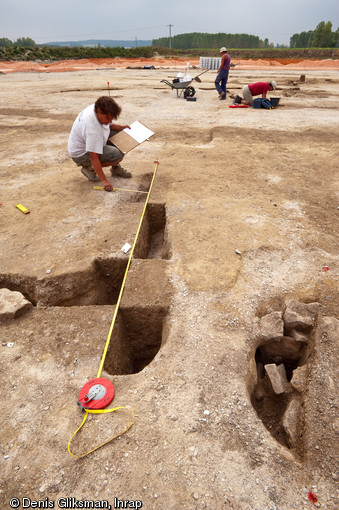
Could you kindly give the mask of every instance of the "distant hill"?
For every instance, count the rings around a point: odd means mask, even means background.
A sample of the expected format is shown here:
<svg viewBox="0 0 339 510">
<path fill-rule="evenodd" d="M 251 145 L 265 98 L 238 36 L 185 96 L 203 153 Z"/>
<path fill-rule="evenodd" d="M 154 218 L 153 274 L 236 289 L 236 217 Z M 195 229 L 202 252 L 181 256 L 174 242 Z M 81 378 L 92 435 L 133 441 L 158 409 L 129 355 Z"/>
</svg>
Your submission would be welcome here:
<svg viewBox="0 0 339 510">
<path fill-rule="evenodd" d="M 56 46 L 79 47 L 95 47 L 99 46 L 104 47 L 124 47 L 131 48 L 147 46 L 152 46 L 152 40 L 92 40 L 76 41 L 69 41 L 47 42 L 37 46 Z"/>
</svg>

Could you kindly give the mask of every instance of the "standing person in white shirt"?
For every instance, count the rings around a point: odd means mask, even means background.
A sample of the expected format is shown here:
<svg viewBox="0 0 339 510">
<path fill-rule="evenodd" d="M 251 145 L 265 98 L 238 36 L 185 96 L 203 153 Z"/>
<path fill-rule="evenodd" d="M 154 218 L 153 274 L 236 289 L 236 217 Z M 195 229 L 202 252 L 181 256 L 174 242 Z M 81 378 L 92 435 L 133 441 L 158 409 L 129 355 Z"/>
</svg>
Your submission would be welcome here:
<svg viewBox="0 0 339 510">
<path fill-rule="evenodd" d="M 121 112 L 121 108 L 110 96 L 102 96 L 93 104 L 84 109 L 77 117 L 73 125 L 68 142 L 68 151 L 74 162 L 81 167 L 81 173 L 91 181 L 101 181 L 106 191 L 112 191 L 112 186 L 106 178 L 103 168 L 111 166 L 111 172 L 112 176 L 128 178 L 133 175 L 121 167 L 120 163 L 124 157 L 123 153 L 108 140 L 113 134 L 131 126 L 117 124 L 113 122 L 118 118 Z"/>
</svg>

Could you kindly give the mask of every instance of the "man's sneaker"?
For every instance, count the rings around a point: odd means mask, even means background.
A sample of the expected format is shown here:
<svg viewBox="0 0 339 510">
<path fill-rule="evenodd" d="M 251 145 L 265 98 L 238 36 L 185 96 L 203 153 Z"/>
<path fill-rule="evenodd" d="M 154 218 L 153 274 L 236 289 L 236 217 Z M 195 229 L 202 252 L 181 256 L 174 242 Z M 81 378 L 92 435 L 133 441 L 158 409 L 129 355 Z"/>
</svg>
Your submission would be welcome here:
<svg viewBox="0 0 339 510">
<path fill-rule="evenodd" d="M 132 177 L 132 173 L 126 170 L 119 164 L 111 167 L 111 174 L 113 177 L 117 177 L 128 178 Z"/>
<path fill-rule="evenodd" d="M 221 91 L 223 92 L 219 93 L 219 99 L 223 99 L 224 97 L 225 96 L 226 96 L 225 92 Z"/>
<path fill-rule="evenodd" d="M 101 180 L 100 179 L 94 170 L 90 167 L 82 167 L 81 170 L 82 174 L 88 179 L 93 182 L 97 182 Z"/>
</svg>

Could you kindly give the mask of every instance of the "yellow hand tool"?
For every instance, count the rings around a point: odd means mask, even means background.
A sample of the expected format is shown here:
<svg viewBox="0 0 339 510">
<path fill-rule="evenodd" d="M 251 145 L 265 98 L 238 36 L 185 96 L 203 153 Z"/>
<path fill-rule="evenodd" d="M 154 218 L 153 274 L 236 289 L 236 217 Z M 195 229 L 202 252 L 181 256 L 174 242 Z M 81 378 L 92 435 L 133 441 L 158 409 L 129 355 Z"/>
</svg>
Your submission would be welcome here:
<svg viewBox="0 0 339 510">
<path fill-rule="evenodd" d="M 21 204 L 17 204 L 16 206 L 19 210 L 25 214 L 27 214 L 31 212 L 25 207 Z"/>
</svg>

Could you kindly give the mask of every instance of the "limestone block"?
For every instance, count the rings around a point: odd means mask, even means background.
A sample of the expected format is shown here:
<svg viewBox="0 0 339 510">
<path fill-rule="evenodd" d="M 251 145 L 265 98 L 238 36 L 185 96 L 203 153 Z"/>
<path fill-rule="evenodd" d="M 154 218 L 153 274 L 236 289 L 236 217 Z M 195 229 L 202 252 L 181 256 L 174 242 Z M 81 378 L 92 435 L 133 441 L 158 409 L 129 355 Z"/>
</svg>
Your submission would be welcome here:
<svg viewBox="0 0 339 510">
<path fill-rule="evenodd" d="M 22 313 L 33 306 L 31 302 L 26 299 L 20 292 L 16 291 L 12 291 L 3 287 L 0 291 L 0 317 L 5 319 L 9 318 L 13 318 Z"/>
<path fill-rule="evenodd" d="M 282 422 L 283 427 L 286 433 L 289 445 L 291 448 L 295 447 L 298 441 L 299 437 L 299 426 L 301 419 L 301 411 L 302 409 L 300 400 L 297 398 L 293 398 L 289 403 L 284 414 Z"/>
<path fill-rule="evenodd" d="M 266 364 L 265 367 L 266 372 L 270 380 L 273 390 L 277 394 L 281 394 L 285 392 L 288 386 L 288 382 L 287 380 L 285 368 L 283 364 L 278 365 L 274 364 Z"/>
<path fill-rule="evenodd" d="M 319 303 L 309 303 L 311 304 L 300 303 L 296 301 L 292 301 L 288 303 L 288 304 L 284 313 L 283 317 L 285 328 L 289 330 L 294 329 L 298 329 L 302 330 L 309 329 L 314 327 L 317 313 L 319 307 Z"/>
<path fill-rule="evenodd" d="M 305 390 L 307 381 L 307 369 L 306 365 L 304 365 L 297 368 L 293 371 L 293 374 L 291 380 L 291 386 L 299 392 L 303 392 Z"/>
<path fill-rule="evenodd" d="M 259 328 L 259 332 L 262 339 L 264 341 L 276 339 L 280 339 L 284 334 L 284 323 L 282 319 L 282 312 L 276 311 L 278 312 L 273 312 L 264 316 L 260 319 Z"/>
</svg>

